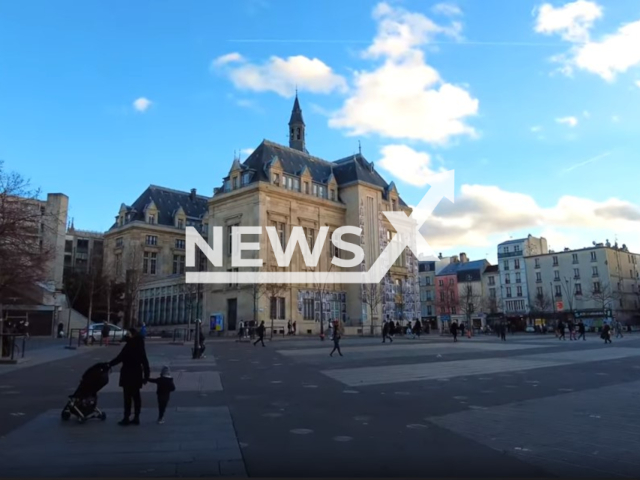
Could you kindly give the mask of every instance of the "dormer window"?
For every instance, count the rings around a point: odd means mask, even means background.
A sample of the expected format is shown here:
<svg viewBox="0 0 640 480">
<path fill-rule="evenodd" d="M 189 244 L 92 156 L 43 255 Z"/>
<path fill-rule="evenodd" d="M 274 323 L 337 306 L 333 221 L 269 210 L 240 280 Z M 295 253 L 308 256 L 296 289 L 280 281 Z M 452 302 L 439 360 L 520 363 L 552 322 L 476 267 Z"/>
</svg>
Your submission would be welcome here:
<svg viewBox="0 0 640 480">
<path fill-rule="evenodd" d="M 393 199 L 391 201 L 391 209 L 392 211 L 396 211 L 396 201 L 397 200 Z"/>
<path fill-rule="evenodd" d="M 313 184 L 313 195 L 316 196 L 318 195 L 318 186 L 317 184 Z"/>
<path fill-rule="evenodd" d="M 277 186 L 281 185 L 280 184 L 280 176 L 278 173 L 274 173 L 272 179 L 273 184 L 274 184 Z"/>
<path fill-rule="evenodd" d="M 177 222 L 177 228 L 182 229 L 184 228 L 184 220 L 182 219 L 178 219 Z"/>
<path fill-rule="evenodd" d="M 304 192 L 305 194 L 309 194 L 310 192 L 310 187 L 309 182 L 304 182 Z"/>
<path fill-rule="evenodd" d="M 239 188 L 239 183 L 238 185 L 239 178 L 236 176 L 234 176 L 232 180 L 232 187 L 234 190 Z"/>
<path fill-rule="evenodd" d="M 155 224 L 156 222 L 156 218 L 154 214 L 149 214 L 148 217 L 148 223 L 151 224 Z"/>
<path fill-rule="evenodd" d="M 242 177 L 242 184 L 243 186 L 249 184 L 249 183 L 251 180 L 251 173 L 244 173 Z"/>
<path fill-rule="evenodd" d="M 330 192 L 330 199 L 333 201 L 337 200 L 336 199 L 336 193 L 335 189 L 331 189 Z"/>
<path fill-rule="evenodd" d="M 293 190 L 296 191 L 300 191 L 300 182 L 298 178 L 294 178 L 293 181 Z"/>
</svg>

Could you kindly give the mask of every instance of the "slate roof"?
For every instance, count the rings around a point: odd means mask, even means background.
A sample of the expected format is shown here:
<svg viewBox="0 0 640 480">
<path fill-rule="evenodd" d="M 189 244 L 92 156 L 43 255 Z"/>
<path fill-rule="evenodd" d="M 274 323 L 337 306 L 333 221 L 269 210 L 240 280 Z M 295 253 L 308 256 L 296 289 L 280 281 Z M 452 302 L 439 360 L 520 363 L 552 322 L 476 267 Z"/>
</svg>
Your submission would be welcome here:
<svg viewBox="0 0 640 480">
<path fill-rule="evenodd" d="M 269 182 L 266 171 L 266 167 L 277 156 L 285 173 L 294 176 L 299 176 L 306 167 L 313 181 L 320 184 L 327 184 L 332 174 L 339 186 L 358 181 L 362 181 L 384 189 L 383 198 L 387 198 L 387 191 L 390 186 L 360 153 L 356 154 L 331 162 L 283 145 L 264 139 L 261 143 L 243 163 L 241 168 L 245 171 L 255 172 L 250 183 L 261 181 Z M 400 198 L 400 204 L 406 207 L 406 203 Z"/>
<path fill-rule="evenodd" d="M 161 225 L 174 226 L 174 213 L 181 207 L 188 218 L 201 218 L 208 212 L 208 197 L 201 195 L 192 195 L 191 192 L 185 192 L 154 185 L 150 185 L 135 201 L 131 206 L 126 206 L 128 212 L 133 212 L 129 221 L 145 221 L 144 210 L 152 201 L 158 210 L 157 224 Z M 112 228 L 116 226 L 115 223 Z"/>
<path fill-rule="evenodd" d="M 457 274 L 460 272 L 471 270 L 475 270 L 484 271 L 488 264 L 488 260 L 483 259 L 479 260 L 461 263 L 452 263 L 443 268 L 436 276 L 451 275 Z"/>
</svg>

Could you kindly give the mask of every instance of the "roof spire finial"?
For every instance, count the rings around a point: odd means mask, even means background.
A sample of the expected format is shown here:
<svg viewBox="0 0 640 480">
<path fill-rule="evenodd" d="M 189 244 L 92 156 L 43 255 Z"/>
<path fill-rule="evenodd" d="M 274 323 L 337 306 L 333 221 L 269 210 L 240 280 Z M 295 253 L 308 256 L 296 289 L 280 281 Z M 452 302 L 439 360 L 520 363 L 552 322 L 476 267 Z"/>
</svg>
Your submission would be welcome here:
<svg viewBox="0 0 640 480">
<path fill-rule="evenodd" d="M 361 143 L 359 139 L 358 142 L 359 154 L 362 155 Z"/>
</svg>

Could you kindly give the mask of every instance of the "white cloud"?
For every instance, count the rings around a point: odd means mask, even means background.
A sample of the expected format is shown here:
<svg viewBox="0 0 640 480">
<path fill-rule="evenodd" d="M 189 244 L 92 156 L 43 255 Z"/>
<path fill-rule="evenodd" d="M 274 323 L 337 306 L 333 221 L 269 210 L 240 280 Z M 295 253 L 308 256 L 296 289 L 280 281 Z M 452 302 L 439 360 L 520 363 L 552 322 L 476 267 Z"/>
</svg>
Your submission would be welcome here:
<svg viewBox="0 0 640 480">
<path fill-rule="evenodd" d="M 544 4 L 537 9 L 537 14 L 535 32 L 548 35 L 553 34 L 560 34 L 563 39 L 573 42 L 582 42 L 588 40 L 589 36 L 589 31 L 593 25 L 594 21 L 602 17 L 602 9 L 597 3 L 584 0 L 578 0 L 557 8 L 548 3 Z"/>
<path fill-rule="evenodd" d="M 565 124 L 571 127 L 575 127 L 578 123 L 578 119 L 573 116 L 570 116 L 566 117 L 556 118 L 556 122 L 561 124 Z"/>
<path fill-rule="evenodd" d="M 456 196 L 455 203 L 444 201 L 440 204 L 421 230 L 431 247 L 439 249 L 448 249 L 462 247 L 488 247 L 495 248 L 496 243 L 513 235 L 539 234 L 552 230 L 559 233 L 553 241 L 560 240 L 560 236 L 569 234 L 574 239 L 582 239 L 592 234 L 593 239 L 616 232 L 629 235 L 627 245 L 631 247 L 630 242 L 636 241 L 637 233 L 640 229 L 640 206 L 613 198 L 600 203 L 584 198 L 569 196 L 560 197 L 554 206 L 543 208 L 531 197 L 525 194 L 506 191 L 496 186 L 476 185 L 462 185 L 460 193 Z M 581 247 L 585 245 L 575 243 L 566 247 Z M 633 248 L 640 248 L 639 243 Z"/>
<path fill-rule="evenodd" d="M 531 132 L 536 133 L 542 131 L 542 127 L 540 126 L 534 126 L 530 128 Z"/>
<path fill-rule="evenodd" d="M 418 186 L 424 186 L 429 183 L 429 179 L 433 179 L 434 172 L 431 168 L 432 164 L 431 156 L 427 153 L 417 151 L 405 145 L 387 145 L 381 149 L 381 158 L 378 163 L 382 168 L 388 171 L 395 177 L 411 185 Z"/>
<path fill-rule="evenodd" d="M 151 106 L 153 102 L 148 99 L 144 97 L 140 97 L 133 102 L 133 106 L 136 111 L 144 113 Z"/>
<path fill-rule="evenodd" d="M 255 149 L 253 148 L 245 148 L 240 150 L 241 154 L 248 156 L 252 154 L 253 153 Z"/>
<path fill-rule="evenodd" d="M 455 38 L 460 38 L 460 24 L 454 22 L 446 27 L 438 25 L 424 15 L 410 12 L 381 3 L 374 10 L 373 17 L 378 23 L 378 33 L 370 46 L 363 54 L 364 58 L 383 59 L 383 64 L 374 69 L 355 72 L 354 89 L 341 108 L 329 121 L 330 127 L 347 129 L 349 135 L 362 135 L 374 133 L 386 138 L 418 140 L 431 143 L 444 144 L 454 136 L 476 136 L 475 130 L 466 123 L 467 119 L 477 114 L 479 102 L 464 88 L 445 82 L 434 68 L 426 63 L 423 48 L 436 36 L 443 35 Z"/>
<path fill-rule="evenodd" d="M 212 68 L 223 66 L 231 63 L 235 63 L 244 62 L 244 58 L 241 54 L 236 52 L 234 52 L 227 54 L 223 55 L 215 59 L 212 63 Z"/>
<path fill-rule="evenodd" d="M 236 88 L 260 92 L 270 91 L 287 98 L 294 96 L 296 87 L 301 91 L 328 94 L 336 91 L 344 93 L 347 89 L 347 82 L 343 77 L 334 73 L 330 67 L 317 58 L 312 59 L 301 55 L 284 58 L 273 56 L 263 64 L 254 64 L 247 61 L 240 55 L 235 53 L 231 53 L 217 58 L 213 62 L 214 70 L 220 71 L 228 76 Z"/>
<path fill-rule="evenodd" d="M 594 21 L 602 17 L 602 8 L 594 2 L 579 0 L 557 8 L 547 4 L 538 9 L 538 15 L 535 31 L 542 34 L 558 34 L 565 40 L 572 44 L 568 52 L 551 57 L 551 61 L 561 64 L 559 71 L 570 77 L 576 69 L 583 70 L 597 75 L 609 82 L 613 81 L 619 73 L 623 73 L 635 66 L 640 65 L 640 20 L 621 25 L 615 32 L 604 36 L 601 40 L 595 41 L 591 39 L 590 31 L 593 26 Z"/>
<path fill-rule="evenodd" d="M 432 7 L 433 14 L 438 14 L 446 16 L 455 16 L 462 15 L 462 11 L 457 5 L 450 3 L 438 3 Z"/>
</svg>

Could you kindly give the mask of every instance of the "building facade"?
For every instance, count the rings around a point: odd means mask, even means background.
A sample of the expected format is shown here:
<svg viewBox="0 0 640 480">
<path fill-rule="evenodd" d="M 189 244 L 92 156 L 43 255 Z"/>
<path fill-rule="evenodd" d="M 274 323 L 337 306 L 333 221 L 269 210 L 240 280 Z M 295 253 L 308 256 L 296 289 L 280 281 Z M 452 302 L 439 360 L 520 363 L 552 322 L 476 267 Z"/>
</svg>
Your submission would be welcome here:
<svg viewBox="0 0 640 480">
<path fill-rule="evenodd" d="M 374 331 L 387 317 L 402 321 L 417 318 L 420 314 L 419 294 L 417 281 L 418 261 L 408 249 L 399 256 L 380 285 L 381 299 L 370 319 L 369 306 L 363 301 L 366 285 L 352 284 L 324 284 L 322 272 L 347 271 L 332 264 L 333 257 L 352 258 L 352 254 L 340 251 L 328 240 L 337 228 L 348 225 L 363 228 L 360 238 L 344 238 L 351 243 L 359 243 L 366 254 L 363 263 L 349 271 L 367 271 L 396 233 L 384 215 L 383 211 L 411 211 L 401 198 L 394 184 L 386 182 L 360 152 L 332 162 L 310 155 L 306 145 L 306 128 L 297 96 L 289 123 L 289 147 L 264 140 L 244 162 L 234 158 L 228 175 L 209 201 L 209 225 L 224 228 L 225 250 L 223 267 L 208 266 L 210 271 L 237 271 L 231 263 L 231 237 L 234 226 L 262 227 L 261 234 L 243 236 L 243 241 L 259 243 L 259 248 L 242 257 L 262 261 L 252 271 L 297 271 L 318 272 L 318 281 L 312 284 L 260 285 L 231 283 L 227 285 L 208 285 L 204 296 L 206 313 L 223 315 L 225 331 L 235 332 L 239 321 L 263 321 L 276 333 L 284 332 L 288 321 L 295 322 L 299 333 L 315 333 L 326 328 L 327 322 L 339 320 L 349 327 Z M 287 245 L 294 227 L 301 227 L 311 251 L 317 247 L 321 251 L 317 266 L 306 265 L 299 250 L 295 250 L 289 267 L 278 267 L 265 228 L 273 227 L 283 248 Z M 327 241 L 321 244 L 317 236 L 322 227 L 328 227 Z"/>
<path fill-rule="evenodd" d="M 129 314 L 133 323 L 145 322 L 149 326 L 185 324 L 202 316 L 202 288 L 185 284 L 184 275 L 186 270 L 185 229 L 189 225 L 197 228 L 203 236 L 207 236 L 208 197 L 197 194 L 196 189 L 186 192 L 150 185 L 131 206 L 122 204 L 113 227 L 104 235 L 104 272 L 118 282 L 126 284 L 133 306 L 131 312 L 120 312 L 121 316 Z"/>
<path fill-rule="evenodd" d="M 527 282 L 527 269 L 525 259 L 533 255 L 542 255 L 548 253 L 548 246 L 545 238 L 530 235 L 526 238 L 511 240 L 499 244 L 497 254 L 500 273 L 500 296 L 502 300 L 504 313 L 507 320 L 516 328 L 524 328 L 529 321 L 528 316 L 530 310 L 529 295 L 529 286 Z"/>
<path fill-rule="evenodd" d="M 567 248 L 563 251 L 531 256 L 525 259 L 530 294 L 531 316 L 538 323 L 553 322 L 559 318 L 581 320 L 589 327 L 599 328 L 606 322 L 614 319 L 626 324 L 634 324 L 640 320 L 640 265 L 640 255 L 629 252 L 627 247 L 607 244 L 596 244 L 588 248 L 573 250 Z"/>
<path fill-rule="evenodd" d="M 419 268 L 418 272 L 420 291 L 421 313 L 421 321 L 424 326 L 429 325 L 431 330 L 439 330 L 437 308 L 436 275 L 447 265 L 452 261 L 452 257 L 444 257 L 440 253 L 438 260 L 428 261 L 419 261 Z"/>
<path fill-rule="evenodd" d="M 64 268 L 65 272 L 71 272 L 88 273 L 94 269 L 101 271 L 104 261 L 104 233 L 100 232 L 77 230 L 72 224 L 68 229 L 65 238 L 64 261 Z"/>
</svg>

